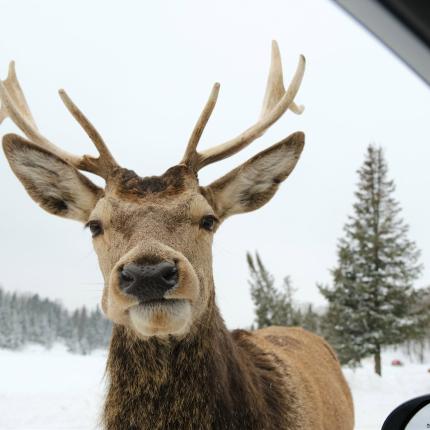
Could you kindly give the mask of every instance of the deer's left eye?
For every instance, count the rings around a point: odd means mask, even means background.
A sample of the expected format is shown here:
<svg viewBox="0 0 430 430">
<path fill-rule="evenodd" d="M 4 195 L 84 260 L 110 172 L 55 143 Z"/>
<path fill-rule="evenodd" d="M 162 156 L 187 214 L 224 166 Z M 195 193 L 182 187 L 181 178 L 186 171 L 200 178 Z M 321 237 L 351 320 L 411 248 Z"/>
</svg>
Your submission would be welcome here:
<svg viewBox="0 0 430 430">
<path fill-rule="evenodd" d="M 90 230 L 93 238 L 103 233 L 103 228 L 101 222 L 96 220 L 92 220 L 87 223 L 87 226 Z"/>
<path fill-rule="evenodd" d="M 207 215 L 202 218 L 200 222 L 200 227 L 208 231 L 213 231 L 215 224 L 217 220 L 215 216 L 211 215 Z"/>
</svg>

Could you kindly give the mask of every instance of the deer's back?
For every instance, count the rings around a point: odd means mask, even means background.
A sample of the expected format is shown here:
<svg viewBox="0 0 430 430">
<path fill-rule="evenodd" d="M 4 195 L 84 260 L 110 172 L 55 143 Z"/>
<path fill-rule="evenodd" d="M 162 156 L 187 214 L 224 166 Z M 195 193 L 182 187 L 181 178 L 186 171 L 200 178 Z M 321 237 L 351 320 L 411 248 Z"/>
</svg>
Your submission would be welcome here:
<svg viewBox="0 0 430 430">
<path fill-rule="evenodd" d="M 303 417 L 306 427 L 324 430 L 352 430 L 354 425 L 354 418 L 352 396 L 335 353 L 324 339 L 301 328 L 295 327 L 282 327 L 275 326 L 253 331 L 251 338 L 259 348 L 274 356 L 285 377 L 285 390 L 295 393 L 299 410 L 298 414 Z"/>
</svg>

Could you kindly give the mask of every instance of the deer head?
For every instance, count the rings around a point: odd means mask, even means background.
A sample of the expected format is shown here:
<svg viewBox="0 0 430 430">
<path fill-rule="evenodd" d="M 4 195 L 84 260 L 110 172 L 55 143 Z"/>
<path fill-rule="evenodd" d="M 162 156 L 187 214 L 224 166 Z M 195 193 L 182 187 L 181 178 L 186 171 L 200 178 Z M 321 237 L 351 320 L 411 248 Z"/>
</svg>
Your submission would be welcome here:
<svg viewBox="0 0 430 430">
<path fill-rule="evenodd" d="M 258 154 L 224 176 L 207 186 L 200 186 L 197 175 L 198 171 L 205 166 L 235 154 L 260 136 L 289 109 L 298 115 L 304 108 L 293 103 L 304 73 L 305 57 L 300 57 L 297 69 L 288 88 L 284 89 L 279 48 L 273 41 L 271 63 L 266 92 L 260 117 L 256 123 L 233 139 L 204 151 L 197 151 L 197 145 L 217 100 L 220 85 L 216 83 L 193 131 L 182 160 L 160 176 L 143 177 L 117 164 L 98 132 L 62 89 L 59 94 L 68 110 L 83 128 L 95 145 L 99 153 L 98 157 L 73 155 L 57 147 L 39 132 L 17 79 L 13 61 L 10 65 L 7 79 L 0 82 L 0 123 L 8 116 L 26 136 L 28 140 L 14 134 L 4 135 L 3 147 L 10 166 L 33 200 L 49 213 L 79 221 L 89 226 L 105 284 L 102 299 L 102 309 L 110 320 L 126 327 L 141 338 L 172 335 L 180 337 L 190 332 L 197 321 L 203 317 L 214 296 L 211 247 L 213 235 L 224 220 L 232 215 L 255 210 L 268 202 L 295 167 L 304 145 L 304 133 L 297 132 Z M 81 171 L 94 173 L 105 180 L 104 190 L 90 181 Z"/>
</svg>

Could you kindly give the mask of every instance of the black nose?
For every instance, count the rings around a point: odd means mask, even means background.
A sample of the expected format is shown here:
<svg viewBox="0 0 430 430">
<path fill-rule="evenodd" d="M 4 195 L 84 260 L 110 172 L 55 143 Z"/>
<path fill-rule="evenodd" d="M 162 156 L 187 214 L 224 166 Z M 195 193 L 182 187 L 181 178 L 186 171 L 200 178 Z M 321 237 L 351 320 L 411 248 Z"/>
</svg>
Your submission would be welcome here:
<svg viewBox="0 0 430 430">
<path fill-rule="evenodd" d="M 124 266 L 120 273 L 120 288 L 126 293 L 136 296 L 140 302 L 147 302 L 162 299 L 167 291 L 176 286 L 178 279 L 178 275 L 176 265 L 169 262 L 162 262 L 154 265 L 144 264 L 140 265 L 135 263 L 130 263 Z"/>
</svg>

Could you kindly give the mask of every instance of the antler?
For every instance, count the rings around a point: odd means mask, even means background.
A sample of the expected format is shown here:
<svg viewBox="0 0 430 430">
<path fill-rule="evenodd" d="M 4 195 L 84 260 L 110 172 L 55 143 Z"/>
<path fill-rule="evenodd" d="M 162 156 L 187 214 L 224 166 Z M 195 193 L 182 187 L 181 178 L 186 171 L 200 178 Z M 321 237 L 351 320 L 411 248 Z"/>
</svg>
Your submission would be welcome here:
<svg viewBox="0 0 430 430">
<path fill-rule="evenodd" d="M 113 168 L 117 167 L 118 165 L 106 145 L 101 136 L 92 124 L 73 102 L 67 94 L 62 88 L 59 92 L 60 97 L 68 110 L 85 131 L 96 147 L 99 153 L 99 157 L 95 158 L 87 155 L 82 156 L 78 166 L 75 166 L 79 169 L 94 173 L 106 179 L 111 172 Z"/>
<path fill-rule="evenodd" d="M 273 40 L 272 47 L 271 65 L 264 99 L 262 109 L 259 120 L 253 125 L 238 136 L 226 142 L 199 153 L 196 149 L 204 128 L 212 112 L 216 102 L 219 90 L 219 83 L 215 84 L 213 88 L 210 96 L 189 140 L 184 156 L 181 162 L 187 165 L 196 172 L 205 166 L 228 157 L 238 152 L 259 137 L 289 109 L 296 114 L 300 114 L 304 111 L 304 106 L 299 106 L 294 103 L 294 99 L 299 89 L 304 74 L 305 66 L 305 59 L 301 54 L 296 71 L 287 90 L 285 90 L 283 82 L 282 67 L 279 49 L 277 42 Z"/>
<path fill-rule="evenodd" d="M 3 81 L 0 80 L 0 99 L 1 103 L 0 112 L 0 125 L 5 118 L 9 117 L 15 124 L 26 136 L 29 140 L 38 146 L 49 151 L 78 169 L 87 171 L 100 176 L 106 179 L 113 167 L 118 166 L 98 132 L 85 116 L 76 106 L 68 96 L 63 89 L 59 91 L 61 97 L 68 110 L 83 128 L 95 145 L 99 153 L 98 159 L 87 155 L 79 156 L 70 153 L 56 146 L 41 134 L 38 129 L 31 113 L 16 75 L 15 66 L 13 60 L 9 66 L 8 77 Z"/>
</svg>

